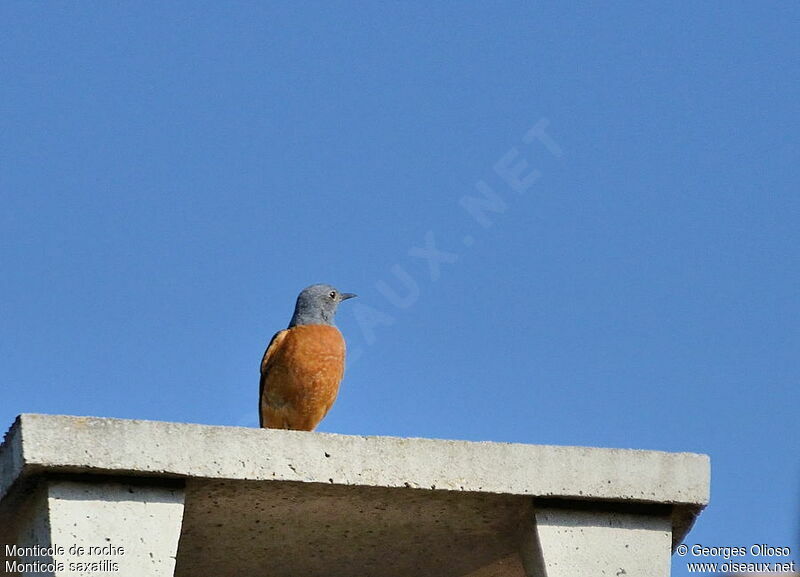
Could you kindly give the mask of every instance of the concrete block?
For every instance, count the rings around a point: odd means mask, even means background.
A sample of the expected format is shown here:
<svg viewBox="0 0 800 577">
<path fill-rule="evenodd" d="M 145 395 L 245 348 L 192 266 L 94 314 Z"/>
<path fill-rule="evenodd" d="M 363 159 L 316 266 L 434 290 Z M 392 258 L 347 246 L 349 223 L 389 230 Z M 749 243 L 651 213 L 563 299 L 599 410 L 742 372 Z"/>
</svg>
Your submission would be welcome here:
<svg viewBox="0 0 800 577">
<path fill-rule="evenodd" d="M 86 479 L 75 481 L 45 479 L 31 495 L 31 502 L 22 514 L 14 520 L 16 538 L 12 541 L 20 547 L 17 559 L 21 565 L 12 565 L 12 569 L 23 569 L 10 574 L 66 576 L 113 574 L 122 577 L 173 577 L 182 521 L 184 492 L 181 487 L 161 487 L 138 483 L 111 482 Z M 41 548 L 49 549 L 43 555 Z"/>
<path fill-rule="evenodd" d="M 709 498 L 709 460 L 703 454 L 357 436 L 126 420 L 25 414 L 19 417 L 0 448 L 0 543 L 46 543 L 65 538 L 69 545 L 123 545 L 126 550 L 117 574 L 150 575 L 174 574 L 179 577 L 218 575 L 344 577 L 355 574 L 371 577 L 523 577 L 527 575 L 610 574 L 623 569 L 629 575 L 660 576 L 668 565 L 671 549 L 682 539 Z"/>
<path fill-rule="evenodd" d="M 668 577 L 670 573 L 670 562 L 672 527 L 669 511 L 660 509 L 631 512 L 628 508 L 588 507 L 575 504 L 547 505 L 539 506 L 535 503 L 521 553 L 527 577 L 573 577 L 577 575 L 601 575 L 633 577 Z"/>
<path fill-rule="evenodd" d="M 27 414 L 21 415 L 0 452 L 0 499 L 18 477 L 38 467 L 53 471 L 224 479 L 262 480 L 444 490 L 585 499 L 607 499 L 703 506 L 709 499 L 709 461 L 707 455 L 636 450 L 360 436 L 129 420 Z"/>
</svg>

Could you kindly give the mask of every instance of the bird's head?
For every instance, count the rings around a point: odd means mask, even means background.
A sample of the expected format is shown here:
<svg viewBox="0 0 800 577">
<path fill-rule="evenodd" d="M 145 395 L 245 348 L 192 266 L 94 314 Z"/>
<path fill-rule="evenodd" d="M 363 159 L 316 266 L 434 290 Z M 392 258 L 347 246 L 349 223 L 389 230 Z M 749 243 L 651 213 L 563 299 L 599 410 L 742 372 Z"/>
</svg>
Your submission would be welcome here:
<svg viewBox="0 0 800 577">
<path fill-rule="evenodd" d="M 300 325 L 318 324 L 333 325 L 336 311 L 339 304 L 343 301 L 356 296 L 352 293 L 343 293 L 328 284 L 316 284 L 303 289 L 298 296 L 294 312 L 289 327 Z"/>
</svg>

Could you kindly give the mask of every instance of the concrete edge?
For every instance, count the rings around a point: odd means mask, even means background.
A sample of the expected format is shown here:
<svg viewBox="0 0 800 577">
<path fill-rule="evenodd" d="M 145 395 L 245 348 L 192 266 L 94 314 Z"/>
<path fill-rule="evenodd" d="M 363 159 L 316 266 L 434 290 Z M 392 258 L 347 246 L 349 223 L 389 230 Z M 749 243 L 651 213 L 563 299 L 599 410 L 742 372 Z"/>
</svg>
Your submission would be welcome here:
<svg viewBox="0 0 800 577">
<path fill-rule="evenodd" d="M 611 449 L 392 437 L 358 436 L 135 420 L 32 414 L 18 415 L 0 448 L 0 500 L 16 480 L 38 471 L 154 477 L 289 481 L 512 494 L 533 497 L 554 497 L 600 501 L 622 499 L 633 502 L 669 504 L 675 506 L 674 525 L 688 532 L 695 517 L 709 501 L 710 460 L 708 455 L 627 449 Z M 637 484 L 625 479 L 625 465 L 642 462 L 657 471 L 644 470 L 645 478 Z M 493 471 L 505 463 L 524 468 L 529 461 L 542 465 L 518 473 Z M 604 463 L 609 470 L 607 480 L 586 463 Z M 666 487 L 650 487 L 649 483 L 662 482 Z M 595 477 L 585 483 L 586 472 Z"/>
<path fill-rule="evenodd" d="M 0 503 L 5 498 L 11 487 L 24 473 L 24 459 L 22 445 L 22 423 L 23 415 L 18 415 L 4 435 L 2 444 L 0 444 Z"/>
<path fill-rule="evenodd" d="M 672 535 L 672 552 L 680 545 L 691 530 L 700 514 L 707 505 L 698 505 L 694 506 L 688 505 L 682 506 L 673 506 L 672 523 L 673 528 Z"/>
</svg>

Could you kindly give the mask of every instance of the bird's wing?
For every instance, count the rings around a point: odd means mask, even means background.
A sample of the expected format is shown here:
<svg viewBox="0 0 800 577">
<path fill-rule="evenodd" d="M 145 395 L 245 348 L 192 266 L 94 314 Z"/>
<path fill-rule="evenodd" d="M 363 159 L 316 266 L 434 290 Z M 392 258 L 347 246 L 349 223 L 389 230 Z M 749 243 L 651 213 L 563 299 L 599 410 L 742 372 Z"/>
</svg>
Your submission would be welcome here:
<svg viewBox="0 0 800 577">
<path fill-rule="evenodd" d="M 288 332 L 285 328 L 284 330 L 277 332 L 272 338 L 263 356 L 260 367 L 260 375 L 259 407 L 263 398 L 267 377 L 269 373 L 271 361 L 275 352 L 280 346 L 282 342 L 285 338 Z M 263 416 L 260 409 L 259 412 L 260 426 L 264 427 Z"/>
</svg>

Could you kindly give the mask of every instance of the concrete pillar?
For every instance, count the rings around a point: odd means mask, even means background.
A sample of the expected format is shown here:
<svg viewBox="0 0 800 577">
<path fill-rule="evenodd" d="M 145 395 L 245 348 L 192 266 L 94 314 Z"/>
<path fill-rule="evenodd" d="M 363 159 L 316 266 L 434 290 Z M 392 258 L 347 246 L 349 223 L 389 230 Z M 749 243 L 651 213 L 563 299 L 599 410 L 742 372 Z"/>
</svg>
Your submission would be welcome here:
<svg viewBox="0 0 800 577">
<path fill-rule="evenodd" d="M 67 416 L 21 415 L 0 444 L 0 546 L 16 544 L 33 548 L 22 561 L 48 562 L 48 554 L 33 549 L 53 545 L 64 548 L 52 554 L 49 561 L 65 564 L 47 571 L 28 569 L 29 574 L 40 576 L 111 575 L 137 577 L 219 575 L 331 577 L 482 577 L 667 576 L 672 548 L 682 541 L 709 498 L 709 457 L 690 453 L 355 436 Z M 98 564 L 95 571 L 70 571 L 87 562 Z"/>
<path fill-rule="evenodd" d="M 16 556 L 19 563 L 16 574 L 24 576 L 67 576 L 112 574 L 122 577 L 172 577 L 181 529 L 185 493 L 181 486 L 156 486 L 140 483 L 88 480 L 77 481 L 43 479 L 18 519 L 15 544 L 23 550 Z"/>
<path fill-rule="evenodd" d="M 600 504 L 573 503 L 553 506 L 545 501 L 541 506 L 535 503 L 528 517 L 521 552 L 526 577 L 573 577 L 577 575 L 601 575 L 633 577 L 668 577 L 670 573 L 672 527 L 671 514 L 663 508 L 634 511 L 629 507 L 616 508 Z"/>
</svg>

